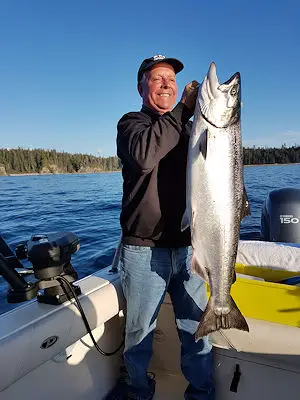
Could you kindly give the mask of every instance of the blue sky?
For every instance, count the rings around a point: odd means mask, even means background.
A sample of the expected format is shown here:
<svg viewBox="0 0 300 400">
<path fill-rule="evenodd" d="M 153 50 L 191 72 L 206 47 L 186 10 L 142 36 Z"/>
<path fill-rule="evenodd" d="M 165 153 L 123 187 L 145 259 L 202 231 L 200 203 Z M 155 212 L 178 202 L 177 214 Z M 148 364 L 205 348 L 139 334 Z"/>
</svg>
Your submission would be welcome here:
<svg viewBox="0 0 300 400">
<path fill-rule="evenodd" d="M 242 75 L 242 130 L 244 146 L 275 146 L 300 144 L 300 118 L 299 103 L 300 81 L 300 2 L 295 0 L 278 1 L 232 1 L 228 0 L 204 1 L 159 1 L 33 0 L 0 0 L 0 147 L 46 148 L 69 152 L 79 152 L 105 156 L 115 155 L 116 151 L 115 143 L 117 122 L 124 113 L 141 109 L 141 100 L 136 89 L 136 73 L 142 60 L 155 54 L 179 58 L 186 66 L 178 76 L 179 95 L 187 83 L 194 79 L 201 82 L 212 60 L 216 63 L 219 80 L 223 82 L 238 70 Z"/>
</svg>

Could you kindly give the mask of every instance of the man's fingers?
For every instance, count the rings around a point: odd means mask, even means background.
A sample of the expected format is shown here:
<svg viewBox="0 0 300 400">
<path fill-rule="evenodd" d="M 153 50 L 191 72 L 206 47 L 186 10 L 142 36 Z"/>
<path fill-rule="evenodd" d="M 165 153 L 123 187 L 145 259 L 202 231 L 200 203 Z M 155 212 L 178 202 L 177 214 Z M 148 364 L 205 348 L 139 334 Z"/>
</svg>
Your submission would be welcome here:
<svg viewBox="0 0 300 400">
<path fill-rule="evenodd" d="M 194 89 L 195 89 L 199 87 L 199 83 L 195 80 L 194 79 L 191 83 L 191 87 Z"/>
</svg>

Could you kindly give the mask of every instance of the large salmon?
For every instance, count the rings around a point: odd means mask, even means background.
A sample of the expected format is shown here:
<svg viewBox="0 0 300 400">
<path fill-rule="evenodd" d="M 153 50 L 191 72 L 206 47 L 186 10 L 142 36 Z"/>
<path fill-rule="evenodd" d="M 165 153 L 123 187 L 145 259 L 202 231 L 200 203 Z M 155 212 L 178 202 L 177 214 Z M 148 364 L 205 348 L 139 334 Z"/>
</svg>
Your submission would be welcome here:
<svg viewBox="0 0 300 400">
<path fill-rule="evenodd" d="M 242 218 L 250 213 L 243 183 L 243 163 L 240 119 L 241 99 L 240 73 L 234 74 L 227 82 L 220 84 L 217 77 L 215 64 L 213 62 L 199 89 L 193 124 L 190 137 L 187 167 L 187 209 L 182 221 L 182 230 L 189 226 L 191 230 L 193 253 L 191 269 L 209 283 L 211 294 L 206 308 L 200 322 L 195 336 L 196 340 L 216 330 L 232 328 L 249 331 L 247 323 L 230 294 L 231 286 L 235 279 L 235 265 L 240 232 L 240 222 Z"/>
</svg>

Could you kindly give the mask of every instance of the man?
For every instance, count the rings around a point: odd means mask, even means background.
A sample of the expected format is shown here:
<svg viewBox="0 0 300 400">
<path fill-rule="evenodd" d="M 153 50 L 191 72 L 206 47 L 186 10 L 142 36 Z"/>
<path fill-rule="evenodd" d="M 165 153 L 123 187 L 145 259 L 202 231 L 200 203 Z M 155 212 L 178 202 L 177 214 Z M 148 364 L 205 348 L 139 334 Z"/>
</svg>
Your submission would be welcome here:
<svg viewBox="0 0 300 400">
<path fill-rule="evenodd" d="M 198 84 L 195 80 L 186 86 L 179 103 L 175 106 L 178 90 L 175 75 L 183 69 L 183 65 L 179 60 L 158 55 L 144 60 L 138 71 L 138 90 L 143 102 L 141 111 L 127 113 L 118 121 L 117 152 L 122 162 L 123 186 L 122 210 L 120 220 L 122 229 L 121 278 L 122 285 L 127 304 L 124 362 L 128 376 L 122 377 L 107 399 L 130 399 L 149 400 L 153 398 L 155 389 L 155 380 L 147 371 L 152 352 L 152 341 L 158 313 L 166 292 L 169 292 L 173 304 L 179 337 L 182 345 L 181 362 L 182 371 L 189 383 L 185 393 L 185 399 L 194 400 L 212 400 L 214 395 L 211 346 L 207 337 L 196 343 L 194 334 L 206 304 L 205 286 L 202 280 L 190 272 L 190 262 L 192 253 L 190 231 L 181 232 L 181 219 L 185 210 L 186 162 L 189 136 L 187 123 L 194 112 L 198 88 Z"/>
</svg>

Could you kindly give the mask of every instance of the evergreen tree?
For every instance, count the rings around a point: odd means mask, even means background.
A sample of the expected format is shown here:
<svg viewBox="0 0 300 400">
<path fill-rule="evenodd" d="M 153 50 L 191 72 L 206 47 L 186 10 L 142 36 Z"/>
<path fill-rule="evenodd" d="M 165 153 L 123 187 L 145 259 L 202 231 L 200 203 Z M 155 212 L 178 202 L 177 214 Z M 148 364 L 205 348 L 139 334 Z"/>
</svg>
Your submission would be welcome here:
<svg viewBox="0 0 300 400">
<path fill-rule="evenodd" d="M 64 173 L 74 173 L 96 171 L 94 172 L 119 171 L 122 167 L 121 161 L 117 156 L 105 157 L 98 157 L 87 154 L 73 154 L 51 150 L 35 149 L 33 150 L 18 148 L 16 149 L 0 149 L 0 162 L 4 167 L 7 173 L 39 173 L 43 172 Z M 255 147 L 243 149 L 243 161 L 245 165 L 264 164 L 300 163 L 300 146 L 295 145 L 289 148 L 284 145 L 280 148 L 265 148 Z"/>
</svg>

